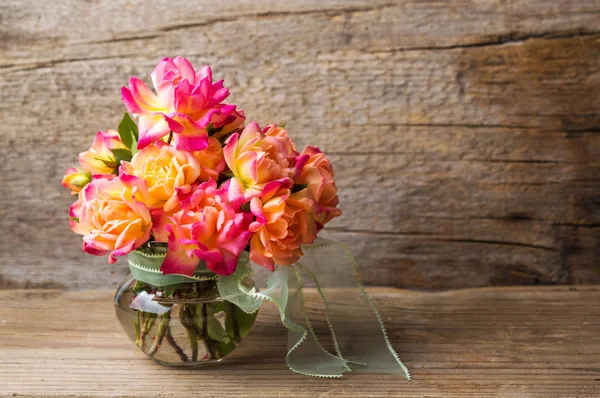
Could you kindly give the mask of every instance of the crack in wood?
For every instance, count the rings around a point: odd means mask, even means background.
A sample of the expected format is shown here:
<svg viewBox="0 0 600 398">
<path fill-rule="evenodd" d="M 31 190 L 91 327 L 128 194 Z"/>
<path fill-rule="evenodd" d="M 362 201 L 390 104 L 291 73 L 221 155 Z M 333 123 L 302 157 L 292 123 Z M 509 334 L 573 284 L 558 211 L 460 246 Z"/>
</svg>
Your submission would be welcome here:
<svg viewBox="0 0 600 398">
<path fill-rule="evenodd" d="M 405 232 L 387 231 L 383 231 L 360 229 L 350 229 L 339 227 L 327 227 L 326 231 L 336 232 L 343 233 L 357 233 L 369 235 L 392 236 L 404 236 L 402 235 L 411 236 L 435 236 L 441 234 L 429 232 Z"/>
<path fill-rule="evenodd" d="M 592 37 L 599 36 L 600 32 L 596 31 L 583 32 L 582 30 L 575 32 L 568 32 L 558 33 L 546 32 L 538 34 L 529 34 L 521 35 L 514 33 L 507 35 L 498 36 L 493 40 L 482 41 L 462 44 L 456 44 L 445 46 L 427 46 L 405 47 L 394 48 L 374 51 L 359 51 L 365 53 L 376 54 L 394 53 L 416 51 L 438 51 L 477 48 L 496 46 L 501 46 L 509 44 L 520 44 L 526 41 L 535 39 L 552 40 L 566 39 L 580 37 Z"/>
<path fill-rule="evenodd" d="M 567 128 L 563 131 L 568 134 L 579 133 L 600 133 L 600 126 L 596 127 L 586 128 L 578 129 L 580 128 Z"/>
<path fill-rule="evenodd" d="M 291 11 L 276 11 L 262 12 L 250 14 L 245 14 L 229 17 L 215 18 L 210 20 L 177 24 L 165 26 L 157 29 L 160 31 L 167 32 L 183 29 L 209 26 L 221 23 L 233 22 L 247 18 L 261 19 L 266 18 L 273 18 L 291 16 L 297 16 L 321 14 L 331 17 L 341 15 L 346 15 L 361 12 L 366 12 L 395 7 L 397 3 L 387 3 L 376 6 L 362 7 L 351 7 L 336 9 L 307 10 Z"/>
<path fill-rule="evenodd" d="M 474 124 L 452 123 L 369 123 L 368 126 L 389 127 L 429 127 L 456 128 L 479 129 L 485 128 L 496 129 L 508 129 L 531 130 L 540 130 L 530 126 L 518 125 L 487 124 Z"/>
<path fill-rule="evenodd" d="M 425 239 L 430 241 L 451 242 L 455 243 L 480 244 L 487 244 L 494 245 L 511 246 L 522 247 L 535 249 L 555 252 L 559 252 L 560 250 L 556 248 L 547 246 L 514 242 L 502 241 L 490 240 L 468 239 L 442 238 L 431 238 Z"/>
<path fill-rule="evenodd" d="M 130 54 L 110 56 L 85 57 L 77 58 L 71 58 L 51 60 L 44 61 L 31 63 L 14 64 L 8 64 L 0 65 L 0 71 L 5 70 L 10 70 L 10 72 L 19 71 L 23 71 L 39 69 L 52 67 L 58 65 L 68 63 L 104 60 L 117 59 L 121 59 L 124 57 L 128 57 L 132 56 L 143 55 L 135 53 L 136 54 Z"/>
<path fill-rule="evenodd" d="M 572 165 L 591 164 L 587 161 L 575 162 L 554 160 L 518 159 L 480 159 L 474 158 L 470 159 L 452 158 L 448 158 L 438 159 L 434 156 L 423 156 L 420 158 L 438 162 L 466 162 L 485 163 L 528 164 L 553 164 Z M 417 155 L 428 155 L 421 152 L 395 151 L 330 151 L 324 150 L 326 155 L 333 156 L 347 157 L 356 156 L 369 156 L 373 155 L 378 156 Z"/>
<path fill-rule="evenodd" d="M 462 220 L 460 219 L 468 220 L 472 219 L 477 220 L 491 220 L 511 222 L 526 222 L 546 224 L 553 227 L 563 227 L 586 228 L 599 228 L 600 224 L 592 223 L 584 224 L 586 223 L 564 222 L 559 222 L 552 220 L 531 217 L 525 214 L 518 213 L 513 215 L 510 214 L 502 217 L 496 216 L 480 216 L 458 217 L 428 217 L 426 218 L 441 219 Z"/>
<path fill-rule="evenodd" d="M 79 44 L 85 45 L 90 44 L 103 44 L 121 42 L 128 42 L 132 41 L 152 39 L 160 37 L 160 34 L 148 34 L 150 35 L 131 36 L 116 38 L 106 39 L 95 41 L 83 42 Z"/>
<path fill-rule="evenodd" d="M 521 159 L 446 159 L 440 161 L 453 161 L 470 162 L 493 163 L 501 163 L 524 164 L 590 164 L 586 161 L 578 162 L 574 162 L 553 160 Z"/>
</svg>

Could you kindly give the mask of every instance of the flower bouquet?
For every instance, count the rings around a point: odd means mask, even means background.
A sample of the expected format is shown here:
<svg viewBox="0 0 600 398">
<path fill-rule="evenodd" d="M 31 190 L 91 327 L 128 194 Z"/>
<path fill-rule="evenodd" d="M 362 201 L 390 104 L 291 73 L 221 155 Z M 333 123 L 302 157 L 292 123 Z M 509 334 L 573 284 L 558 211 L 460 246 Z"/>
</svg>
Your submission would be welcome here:
<svg viewBox="0 0 600 398">
<path fill-rule="evenodd" d="M 115 298 L 117 315 L 128 335 L 142 351 L 158 362 L 169 365 L 196 365 L 219 361 L 236 348 L 252 327 L 259 307 L 265 300 L 275 304 L 289 333 L 287 363 L 293 371 L 313 376 L 338 377 L 353 364 L 375 371 L 394 370 L 409 376 L 388 340 L 380 318 L 358 280 L 354 261 L 342 244 L 317 239 L 318 232 L 332 219 L 341 215 L 331 163 L 317 147 L 308 146 L 299 152 L 284 127 L 273 124 L 261 129 L 256 122 L 247 123 L 243 110 L 232 104 L 223 103 L 230 93 L 221 80 L 214 83 L 210 66 L 196 71 L 185 57 L 163 58 L 150 75 L 155 91 L 134 76 L 122 90 L 122 98 L 127 110 L 117 129 L 97 132 L 90 148 L 79 155 L 79 167 L 68 170 L 61 184 L 79 197 L 69 210 L 71 231 L 83 236 L 83 251 L 95 255 L 108 255 L 109 263 L 126 254 L 131 275 L 118 289 Z M 325 292 L 351 286 L 364 308 L 356 307 L 373 332 L 380 335 L 376 344 L 350 356 L 342 355 L 342 348 L 352 346 L 352 337 L 340 339 L 334 330 L 333 302 Z M 313 284 L 325 308 L 324 314 L 330 338 L 330 348 L 323 343 L 306 310 L 303 288 L 306 283 Z M 260 290 L 251 277 L 261 269 L 269 274 L 267 286 Z M 349 266 L 347 276 L 331 275 L 328 269 L 339 270 Z"/>
</svg>

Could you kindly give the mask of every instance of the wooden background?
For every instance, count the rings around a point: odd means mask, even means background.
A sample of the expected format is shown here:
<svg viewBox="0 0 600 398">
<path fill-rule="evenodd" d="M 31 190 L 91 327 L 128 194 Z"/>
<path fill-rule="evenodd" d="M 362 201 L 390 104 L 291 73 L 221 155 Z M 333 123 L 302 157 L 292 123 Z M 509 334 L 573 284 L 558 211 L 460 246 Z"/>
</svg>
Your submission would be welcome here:
<svg viewBox="0 0 600 398">
<path fill-rule="evenodd" d="M 423 289 L 444 289 L 493 285 L 600 283 L 600 72 L 600 0 L 361 1 L 309 0 L 166 1 L 66 0 L 43 2 L 36 0 L 1 0 L 0 9 L 0 287 L 100 288 L 113 286 L 127 273 L 124 264 L 108 265 L 105 260 L 80 253 L 80 240 L 67 227 L 67 207 L 73 199 L 59 184 L 65 170 L 76 161 L 76 154 L 89 146 L 96 131 L 115 127 L 124 111 L 119 90 L 132 74 L 149 81 L 149 73 L 161 57 L 183 55 L 198 66 L 208 63 L 232 91 L 231 100 L 244 106 L 247 115 L 263 124 L 285 121 L 296 143 L 318 145 L 330 156 L 336 169 L 343 216 L 331 223 L 326 236 L 347 242 L 361 261 L 364 280 L 370 284 Z"/>
</svg>

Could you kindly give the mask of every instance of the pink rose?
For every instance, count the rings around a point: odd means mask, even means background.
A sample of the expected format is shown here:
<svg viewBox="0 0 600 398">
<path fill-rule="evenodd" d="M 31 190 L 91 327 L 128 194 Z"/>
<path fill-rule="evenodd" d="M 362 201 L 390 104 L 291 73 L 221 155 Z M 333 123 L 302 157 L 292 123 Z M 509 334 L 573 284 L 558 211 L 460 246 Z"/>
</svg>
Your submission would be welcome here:
<svg viewBox="0 0 600 398">
<path fill-rule="evenodd" d="M 208 145 L 209 136 L 206 128 L 212 123 L 212 130 L 221 130 L 232 124 L 239 126 L 244 120 L 243 111 L 236 112 L 236 106 L 221 103 L 230 93 L 223 85 L 223 81 L 213 82 L 211 69 L 207 65 L 196 72 L 189 61 L 182 57 L 162 59 L 151 74 L 156 94 L 150 90 L 146 84 L 138 78 L 132 77 L 129 82 L 129 88 L 122 87 L 122 99 L 129 112 L 138 119 L 139 131 L 138 149 L 142 148 L 174 131 L 174 146 L 179 150 L 197 151 L 205 149 Z"/>
</svg>

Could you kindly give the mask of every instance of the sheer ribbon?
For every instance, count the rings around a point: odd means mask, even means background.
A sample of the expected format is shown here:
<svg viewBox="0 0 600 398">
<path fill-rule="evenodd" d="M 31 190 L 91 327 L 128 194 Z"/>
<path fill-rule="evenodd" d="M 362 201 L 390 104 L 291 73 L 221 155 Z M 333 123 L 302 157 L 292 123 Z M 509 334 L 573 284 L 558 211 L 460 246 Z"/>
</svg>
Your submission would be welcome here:
<svg viewBox="0 0 600 398">
<path fill-rule="evenodd" d="M 219 276 L 217 283 L 219 292 L 224 299 L 238 306 L 247 313 L 254 313 L 266 301 L 275 305 L 283 323 L 288 330 L 286 363 L 292 371 L 305 375 L 329 378 L 340 377 L 346 371 L 399 374 L 410 380 L 410 373 L 400 360 L 389 340 L 382 320 L 371 299 L 361 284 L 356 263 L 349 251 L 343 244 L 318 238 L 313 244 L 302 246 L 304 255 L 299 262 L 289 267 L 279 266 L 273 273 L 249 262 L 247 255 L 241 256 L 235 273 L 228 276 Z M 161 283 L 156 261 L 150 264 L 148 254 L 130 255 L 129 265 L 135 278 L 160 286 L 166 283 Z M 161 275 L 170 279 L 167 284 L 191 282 L 208 279 L 206 271 L 201 269 L 192 277 L 177 275 Z M 266 287 L 260 289 L 249 288 L 241 282 L 252 273 L 258 280 L 267 275 Z M 305 295 L 305 287 L 315 288 L 316 294 Z M 160 260 L 156 256 L 152 260 Z"/>
</svg>

